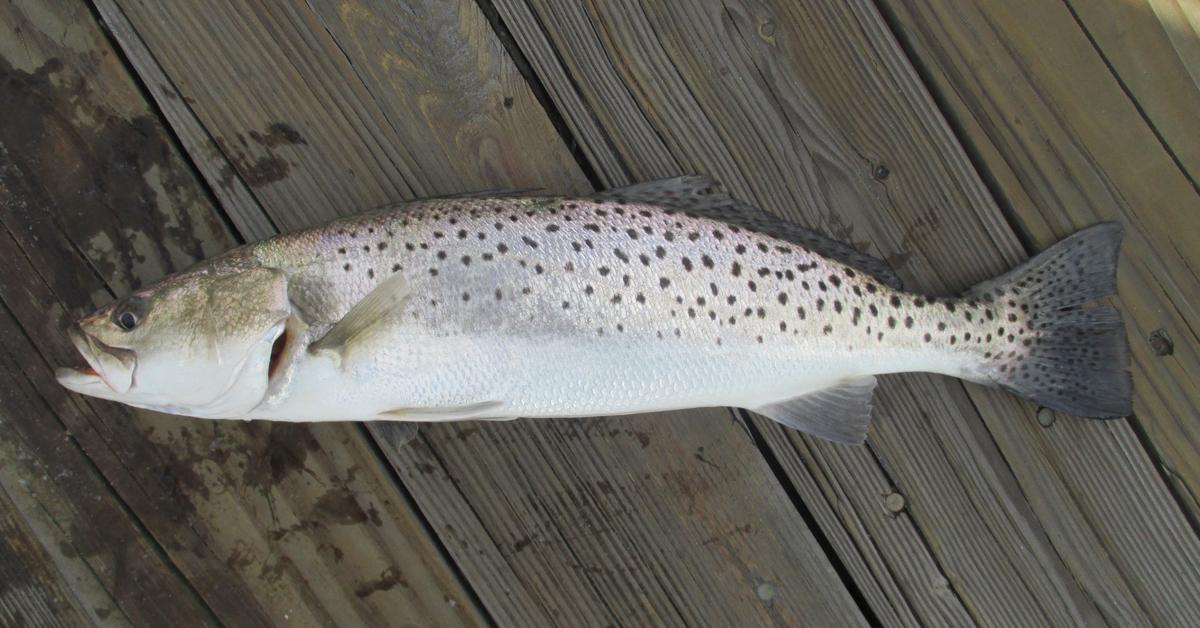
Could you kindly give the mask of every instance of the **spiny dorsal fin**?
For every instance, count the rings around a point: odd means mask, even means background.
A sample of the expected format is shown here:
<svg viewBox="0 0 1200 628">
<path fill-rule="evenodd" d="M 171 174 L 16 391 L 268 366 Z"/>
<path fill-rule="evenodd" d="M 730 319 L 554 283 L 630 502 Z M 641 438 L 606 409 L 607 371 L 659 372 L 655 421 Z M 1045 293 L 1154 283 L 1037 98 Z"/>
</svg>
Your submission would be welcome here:
<svg viewBox="0 0 1200 628">
<path fill-rule="evenodd" d="M 834 386 L 753 409 L 756 412 L 787 426 L 831 441 L 852 444 L 861 444 L 865 441 L 870 420 L 872 395 L 876 384 L 875 376 L 866 376 L 846 380 Z"/>
<path fill-rule="evenodd" d="M 637 184 L 596 193 L 594 199 L 626 199 L 690 212 L 792 242 L 825 257 L 847 265 L 873 276 L 883 283 L 895 289 L 902 289 L 902 283 L 893 270 L 883 261 L 859 252 L 850 246 L 780 218 L 757 207 L 733 198 L 718 184 L 706 176 L 688 175 Z"/>
<path fill-rule="evenodd" d="M 311 353 L 330 352 L 336 354 L 339 360 L 343 357 L 349 344 L 358 336 L 375 324 L 399 313 L 410 294 L 407 283 L 402 274 L 397 273 L 390 276 L 350 309 L 326 334 L 308 346 Z"/>
</svg>

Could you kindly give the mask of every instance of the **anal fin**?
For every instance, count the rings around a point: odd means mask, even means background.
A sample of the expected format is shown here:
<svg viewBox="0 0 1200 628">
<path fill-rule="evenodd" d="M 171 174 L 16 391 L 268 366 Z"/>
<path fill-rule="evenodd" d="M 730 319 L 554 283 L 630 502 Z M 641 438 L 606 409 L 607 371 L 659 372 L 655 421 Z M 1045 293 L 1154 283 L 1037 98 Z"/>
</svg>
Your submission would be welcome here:
<svg viewBox="0 0 1200 628">
<path fill-rule="evenodd" d="M 861 444 L 865 441 L 870 421 L 872 394 L 877 382 L 874 376 L 866 376 L 846 380 L 834 386 L 756 408 L 752 410 L 786 426 L 835 442 L 851 444 Z"/>
</svg>

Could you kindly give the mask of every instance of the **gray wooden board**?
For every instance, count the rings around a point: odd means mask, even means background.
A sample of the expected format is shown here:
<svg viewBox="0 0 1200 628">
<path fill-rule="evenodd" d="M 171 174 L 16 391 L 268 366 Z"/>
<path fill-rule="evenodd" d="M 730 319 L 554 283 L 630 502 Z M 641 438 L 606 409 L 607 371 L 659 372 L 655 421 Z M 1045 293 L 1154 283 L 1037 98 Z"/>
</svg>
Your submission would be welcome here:
<svg viewBox="0 0 1200 628">
<path fill-rule="evenodd" d="M 149 625 L 298 622 L 421 622 L 474 625 L 485 621 L 360 430 L 351 424 L 311 427 L 205 423 L 146 413 L 70 395 L 54 381 L 51 367 L 80 360 L 61 330 L 75 316 L 137 286 L 231 245 L 232 239 L 85 5 L 65 1 L 3 5 L 0 44 L 5 125 L 0 130 L 0 287 L 4 382 L 0 405 L 6 433 L 3 481 L 18 507 L 23 526 L 36 532 L 54 569 L 64 578 L 80 610 L 91 619 Z"/>
<path fill-rule="evenodd" d="M 597 420 L 594 434 L 570 423 L 490 426 L 480 432 L 496 438 L 459 439 L 459 427 L 432 427 L 426 435 L 447 482 L 413 481 L 407 485 L 435 529 L 459 531 L 442 537 L 492 615 L 506 624 L 541 615 L 562 622 L 629 622 L 645 616 L 676 624 L 702 617 L 756 618 L 777 622 L 861 623 L 859 609 L 750 441 L 730 437 L 727 413 L 697 413 L 615 420 L 639 426 L 619 429 Z M 467 189 L 534 185 L 560 191 L 588 189 L 586 181 L 474 3 L 418 3 L 376 14 L 359 5 L 240 3 L 217 15 L 194 8 L 119 2 L 119 8 L 154 60 L 218 144 L 244 147 L 224 152 L 276 225 L 290 228 L 417 194 Z M 719 491 L 707 487 L 723 478 L 704 479 L 704 462 L 685 455 L 681 461 L 641 443 L 644 434 L 674 451 L 688 443 L 737 473 L 740 483 Z M 579 509 L 595 486 L 622 486 L 631 465 L 648 476 L 636 505 L 625 505 L 617 492 L 605 508 Z M 252 138 L 284 123 L 296 133 L 270 146 Z M 705 540 L 748 525 L 753 532 L 723 547 Z M 544 535 L 558 540 L 551 551 L 512 552 Z M 416 461 L 405 450 L 394 455 L 403 476 L 411 476 Z M 625 515 L 605 533 L 613 508 Z M 665 522 L 669 543 L 649 521 Z M 452 78 L 431 73 L 432 69 L 466 73 Z M 571 462 L 591 459 L 588 468 L 571 469 Z M 512 573 L 513 581 L 484 579 Z M 267 178 L 257 164 L 273 164 Z M 677 560 L 690 566 L 675 574 Z"/>
<path fill-rule="evenodd" d="M 1059 504 L 1068 499 L 1104 534 L 1095 539 L 1075 533 L 1081 525 L 1049 527 L 1082 581 L 1121 579 L 1134 592 L 1147 613 L 1159 623 L 1195 623 L 1197 612 L 1191 578 L 1177 578 L 1175 573 L 1195 573 L 1196 555 L 1190 541 L 1174 549 L 1169 539 L 1192 534 L 1166 517 L 1163 503 L 1133 501 L 1096 476 L 1094 468 L 1122 463 L 1123 458 L 1076 445 L 1077 438 L 1112 440 L 1123 448 L 1137 437 L 1153 452 L 1161 476 L 1172 486 L 1195 527 L 1200 508 L 1200 457 L 1197 453 L 1200 393 L 1195 384 L 1200 367 L 1198 251 L 1200 210 L 1190 129 L 1200 94 L 1193 74 L 1200 42 L 1193 25 L 1199 17 L 1193 3 L 1151 0 L 1116 4 L 1090 3 L 885 2 L 893 21 L 966 144 L 986 171 L 1024 239 L 1043 245 L 1075 229 L 1100 220 L 1119 220 L 1127 225 L 1118 289 L 1132 348 L 1137 435 L 1123 430 L 1076 432 L 1076 426 L 1058 421 L 1049 433 L 1064 444 L 1054 472 L 1093 487 L 1089 492 L 1049 493 L 1035 507 L 1048 519 L 1069 514 Z M 1095 564 L 1095 540 L 1104 543 L 1107 567 Z M 1030 474 L 1024 482 L 1043 482 L 1042 474 Z M 1159 482 L 1151 475 L 1139 475 L 1148 486 Z"/>
<path fill-rule="evenodd" d="M 588 111 L 588 119 L 568 122 L 613 146 L 635 145 L 612 162 L 627 163 L 633 177 L 661 176 L 664 149 L 682 169 L 709 172 L 763 206 L 860 242 L 871 241 L 921 288 L 941 293 L 961 289 L 1016 262 L 1023 255 L 1017 241 L 872 6 L 866 3 L 742 3 L 671 5 L 527 3 L 499 1 L 500 14 L 566 116 Z M 910 556 L 929 553 L 949 579 L 949 586 L 978 619 L 996 621 L 1048 617 L 1059 623 L 1095 619 L 1148 622 L 1158 616 L 1127 581 L 1155 582 L 1158 574 L 1190 573 L 1197 540 L 1132 432 L 1122 422 L 1103 424 L 1060 419 L 1050 431 L 1036 427 L 1031 407 L 1002 394 L 932 378 L 906 377 L 884 385 L 871 443 L 879 462 L 875 474 L 837 476 L 864 505 L 880 500 L 869 476 L 891 477 L 916 525 L 906 544 L 879 544 L 900 579 L 909 579 Z M 1152 513 L 1140 535 L 1090 505 L 1115 501 L 1127 512 Z M 910 575 L 934 594 L 942 583 L 924 569 Z M 923 620 L 936 621 L 941 609 L 914 596 Z M 846 459 L 845 450 L 812 442 L 816 455 Z M 1162 592 L 1155 604 L 1172 605 L 1178 592 Z M 1128 569 L 1133 558 L 1165 567 Z M 989 550 L 996 559 L 992 565 L 978 565 Z M 1198 586 L 1192 570 L 1182 586 Z M 1115 548 L 1117 555 L 1095 552 L 1096 547 Z M 881 509 L 870 513 L 877 521 L 887 516 Z"/>
</svg>

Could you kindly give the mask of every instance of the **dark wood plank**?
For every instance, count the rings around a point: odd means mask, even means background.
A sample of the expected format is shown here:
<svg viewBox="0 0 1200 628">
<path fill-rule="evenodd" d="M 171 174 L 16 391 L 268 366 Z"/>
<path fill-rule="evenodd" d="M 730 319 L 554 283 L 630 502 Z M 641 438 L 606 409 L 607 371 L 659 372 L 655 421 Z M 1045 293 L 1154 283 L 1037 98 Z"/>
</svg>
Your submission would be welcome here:
<svg viewBox="0 0 1200 628">
<path fill-rule="evenodd" d="M 7 262 L 0 276 L 5 386 L 0 409 L 13 445 L 38 463 L 12 468 L 19 480 L 38 481 L 38 497 L 22 511 L 28 526 L 67 543 L 54 557 L 57 570 L 68 575 L 81 607 L 147 625 L 389 622 L 477 625 L 485 620 L 359 428 L 352 425 L 296 426 L 188 421 L 71 396 L 53 381 L 52 366 L 78 360 L 61 330 L 74 316 L 135 287 L 230 246 L 232 238 L 85 5 L 63 1 L 4 7 L 3 100 L 7 121 L 0 130 L 0 256 Z M 45 478 L 26 476 L 40 467 L 60 470 Z"/>
<path fill-rule="evenodd" d="M 390 453 L 408 487 L 495 619 L 506 624 L 694 623 L 704 621 L 798 623 L 862 623 L 860 611 L 751 442 L 733 427 L 726 412 L 587 422 L 430 427 L 419 446 Z M 417 194 L 535 185 L 555 191 L 587 190 L 586 180 L 475 3 L 409 3 L 383 11 L 366 6 L 329 3 L 238 3 L 217 16 L 198 8 L 119 2 L 124 15 L 213 138 L 249 137 L 281 122 L 295 129 L 304 141 L 270 147 L 273 155 L 287 164 L 285 176 L 255 181 L 253 164 L 271 155 L 248 141 L 250 159 L 227 154 L 276 224 L 292 227 Z"/>
<path fill-rule="evenodd" d="M 1012 265 L 1025 253 L 871 3 L 732 2 L 716 5 L 569 4 L 501 0 L 496 6 L 566 116 L 587 110 L 593 119 L 571 122 L 614 147 L 634 146 L 614 160 L 627 164 L 634 179 L 661 175 L 664 161 L 716 175 L 740 194 L 766 207 L 859 243 L 871 242 L 919 288 L 942 293 L 956 291 Z M 880 395 L 870 455 L 773 432 L 775 425 L 762 426 L 785 468 L 822 475 L 795 479 L 802 492 L 835 480 L 820 491 L 835 506 L 847 494 L 856 511 L 836 516 L 850 531 L 867 522 L 872 534 L 898 534 L 885 544 L 868 535 L 856 539 L 857 551 L 839 552 L 876 609 L 896 606 L 886 591 L 902 588 L 922 621 L 947 621 L 943 601 L 987 623 L 1110 621 L 1121 623 L 1187 616 L 1188 610 L 1167 611 L 1200 583 L 1190 576 L 1174 581 L 1172 591 L 1149 596 L 1147 588 L 1167 574 L 1189 573 L 1198 547 L 1194 534 L 1129 425 L 1059 419 L 1050 430 L 1038 427 L 1031 407 L 1000 393 L 928 377 L 903 377 L 886 382 Z M 880 507 L 880 487 L 890 485 L 891 504 L 903 505 L 899 514 Z M 796 462 L 786 443 L 821 460 Z M 890 570 L 870 569 L 870 559 L 879 553 Z M 1131 526 L 1133 513 L 1144 519 L 1141 532 Z M 1141 307 L 1125 299 L 1126 310 Z"/>
<path fill-rule="evenodd" d="M 0 453 L 0 551 L 0 624 L 8 626 L 35 625 L 84 626 L 90 623 L 100 624 L 101 620 L 90 607 L 81 608 L 78 600 L 72 593 L 73 586 L 66 575 L 57 571 L 57 567 L 24 513 L 19 512 L 7 491 L 14 489 L 21 490 L 14 465 L 7 452 Z"/>
</svg>

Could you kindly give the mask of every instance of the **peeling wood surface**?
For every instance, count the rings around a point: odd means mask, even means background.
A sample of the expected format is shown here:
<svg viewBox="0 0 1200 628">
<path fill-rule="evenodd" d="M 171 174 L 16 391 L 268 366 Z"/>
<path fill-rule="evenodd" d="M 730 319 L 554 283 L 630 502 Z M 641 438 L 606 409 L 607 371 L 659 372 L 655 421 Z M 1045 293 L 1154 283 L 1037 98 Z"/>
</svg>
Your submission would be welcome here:
<svg viewBox="0 0 1200 628">
<path fill-rule="evenodd" d="M 134 0 L 25 0 L 0 9 L 0 100 L 8 117 L 0 132 L 0 270 L 0 428 L 16 436 L 0 441 L 0 559 L 0 617 L 80 625 L 348 623 L 446 625 L 806 624 L 961 625 L 1194 625 L 1200 618 L 1197 425 L 1197 198 L 1195 141 L 1200 15 L 1179 0 L 1118 3 L 699 0 L 690 3 L 406 0 L 384 6 L 346 0 L 230 1 L 218 9 Z M 1136 417 L 1104 424 L 1056 416 L 1002 393 L 938 377 L 905 374 L 881 382 L 868 447 L 832 446 L 740 412 L 719 409 L 633 417 L 433 426 L 401 450 L 388 446 L 388 426 L 205 423 L 134 411 L 65 394 L 49 372 L 73 354 L 58 329 L 82 311 L 233 244 L 400 200 L 470 190 L 527 186 L 568 193 L 690 172 L 710 173 L 742 197 L 885 258 L 916 288 L 945 295 L 992 276 L 1072 231 L 1104 218 L 1128 225 L 1119 301 L 1135 348 Z"/>
</svg>

